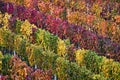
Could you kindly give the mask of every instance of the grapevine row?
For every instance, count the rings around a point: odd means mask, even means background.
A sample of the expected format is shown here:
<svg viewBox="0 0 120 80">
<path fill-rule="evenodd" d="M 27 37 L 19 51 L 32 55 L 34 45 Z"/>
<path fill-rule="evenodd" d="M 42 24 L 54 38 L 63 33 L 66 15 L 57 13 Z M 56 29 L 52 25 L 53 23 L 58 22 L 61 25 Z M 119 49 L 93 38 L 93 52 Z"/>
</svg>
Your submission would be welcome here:
<svg viewBox="0 0 120 80">
<path fill-rule="evenodd" d="M 2 25 L 3 25 L 0 29 L 0 39 L 1 41 L 0 46 L 4 47 L 8 49 L 15 50 L 17 54 L 18 55 L 22 58 L 21 59 L 26 61 L 28 60 L 30 66 L 32 66 L 36 64 L 38 68 L 45 70 L 53 69 L 52 70 L 53 74 L 56 74 L 59 80 L 68 79 L 77 80 L 81 79 L 81 80 L 85 79 L 92 80 L 96 79 L 103 80 L 112 79 L 116 80 L 120 78 L 119 74 L 120 72 L 120 64 L 117 62 L 115 62 L 111 59 L 106 59 L 105 57 L 101 57 L 96 54 L 96 53 L 89 50 L 79 49 L 74 51 L 75 53 L 75 58 L 76 64 L 75 62 L 71 62 L 63 57 L 60 57 L 60 55 L 56 54 L 50 50 L 46 48 L 45 50 L 44 46 L 46 45 L 40 45 L 40 43 L 43 37 L 41 36 L 45 34 L 43 34 L 37 39 L 38 43 L 31 43 L 31 39 L 29 37 L 31 33 L 31 31 L 28 31 L 33 29 L 28 27 L 33 27 L 33 25 L 32 25 L 25 20 L 22 24 L 23 25 L 17 25 L 21 23 L 22 22 L 17 23 L 16 26 L 14 26 L 16 30 L 13 30 L 13 32 L 9 29 L 10 27 L 10 25 L 7 19 L 9 15 L 5 14 Z M 26 31 L 25 29 L 27 28 L 22 26 L 28 26 Z M 44 30 L 40 30 L 40 32 L 44 31 L 45 32 Z M 111 72 L 112 70 L 112 74 Z M 35 26 L 34 27 L 35 29 Z"/>
<path fill-rule="evenodd" d="M 48 79 L 46 80 L 51 80 L 52 78 L 52 74 L 51 70 L 46 70 L 46 71 L 39 69 L 35 69 L 27 65 L 25 61 L 23 61 L 16 55 L 11 55 L 6 52 L 7 53 L 3 53 L 6 55 L 2 55 L 4 54 L 0 51 L 0 63 L 1 61 L 0 66 L 0 70 L 2 74 L 0 79 L 3 80 L 11 79 L 13 80 L 17 80 L 15 79 L 20 80 L 24 80 L 22 79 L 30 80 L 34 80 L 32 79 L 36 80 L 40 79 L 43 80 Z"/>
<path fill-rule="evenodd" d="M 68 21 L 70 23 L 72 23 L 78 25 L 83 25 L 80 27 L 85 27 L 86 29 L 91 31 L 99 35 L 101 35 L 105 37 L 109 38 L 113 41 L 117 43 L 119 43 L 120 41 L 119 37 L 120 37 L 119 33 L 120 33 L 119 25 L 120 23 L 120 15 L 119 8 L 120 4 L 115 2 L 101 1 L 103 2 L 95 1 L 96 2 L 88 1 L 68 1 L 70 2 L 64 1 L 53 1 L 47 0 L 49 1 L 44 0 L 40 1 L 32 1 L 30 0 L 29 2 L 22 0 L 24 1 L 20 3 L 20 1 L 18 0 L 18 2 L 14 1 L 10 1 L 16 4 L 21 4 L 25 6 L 26 7 L 35 8 L 36 10 L 40 9 L 38 10 L 42 12 L 45 14 L 49 14 L 56 18 L 61 18 Z M 115 5 L 114 7 L 112 6 Z M 8 2 L 10 2 L 9 0 Z"/>
<path fill-rule="evenodd" d="M 75 44 L 75 46 L 79 48 L 83 48 L 93 50 L 97 52 L 101 55 L 103 55 L 116 59 L 116 58 L 120 53 L 120 45 L 111 41 L 109 38 L 106 38 L 102 36 L 99 36 L 89 31 L 84 29 L 83 27 L 74 25 L 67 22 L 57 18 L 53 18 L 52 16 L 48 15 L 47 16 L 35 10 L 28 8 L 23 7 L 25 6 L 19 6 L 13 7 L 16 6 L 10 3 L 5 3 L 2 8 L 3 11 L 7 11 L 8 13 L 12 14 L 13 17 L 11 18 L 11 22 L 14 22 L 10 24 L 13 24 L 16 19 L 17 16 L 20 20 L 22 20 L 29 19 L 27 20 L 34 24 L 38 26 L 39 28 L 43 28 L 49 31 L 54 34 L 58 35 L 59 37 L 63 39 L 65 38 L 69 38 L 71 42 Z M 117 59 L 118 61 L 118 58 Z"/>
</svg>

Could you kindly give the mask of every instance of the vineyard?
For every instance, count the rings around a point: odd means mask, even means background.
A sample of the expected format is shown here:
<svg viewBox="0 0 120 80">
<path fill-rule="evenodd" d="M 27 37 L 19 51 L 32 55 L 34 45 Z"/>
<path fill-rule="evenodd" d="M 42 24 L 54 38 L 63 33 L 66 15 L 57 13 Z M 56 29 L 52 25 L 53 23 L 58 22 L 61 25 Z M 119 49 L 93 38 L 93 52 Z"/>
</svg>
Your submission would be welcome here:
<svg viewBox="0 0 120 80">
<path fill-rule="evenodd" d="M 120 0 L 0 0 L 0 80 L 120 80 Z"/>
</svg>

